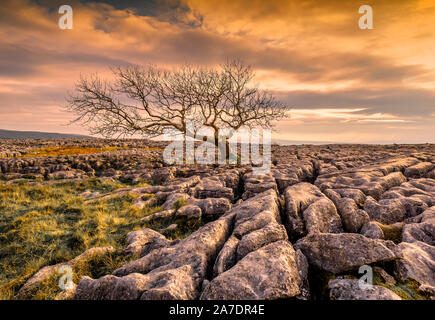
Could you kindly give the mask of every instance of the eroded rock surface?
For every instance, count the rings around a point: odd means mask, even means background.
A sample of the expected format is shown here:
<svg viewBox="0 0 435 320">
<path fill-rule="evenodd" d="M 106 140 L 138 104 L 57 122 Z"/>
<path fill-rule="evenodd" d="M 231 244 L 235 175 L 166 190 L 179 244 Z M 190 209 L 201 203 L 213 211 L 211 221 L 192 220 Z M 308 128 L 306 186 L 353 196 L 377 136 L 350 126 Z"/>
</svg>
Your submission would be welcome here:
<svg viewBox="0 0 435 320">
<path fill-rule="evenodd" d="M 295 249 L 300 249 L 307 258 L 310 264 L 321 270 L 337 273 L 354 270 L 361 266 L 377 262 L 384 262 L 393 260 L 398 258 L 398 254 L 396 246 L 393 242 L 389 241 L 371 239 L 359 234 L 346 233 L 336 234 L 321 233 L 309 235 L 295 243 Z"/>
<path fill-rule="evenodd" d="M 393 286 L 409 279 L 417 281 L 424 292 L 435 292 L 434 268 L 435 200 L 435 149 L 433 145 L 390 145 L 386 146 L 332 145 L 272 146 L 272 164 L 270 173 L 254 176 L 251 165 L 165 165 L 161 156 L 166 143 L 123 139 L 115 141 L 99 139 L 61 141 L 61 144 L 99 148 L 109 143 L 119 149 L 110 152 L 52 157 L 23 157 L 34 148 L 58 145 L 59 141 L 37 141 L 3 142 L 0 146 L 0 177 L 8 184 L 24 178 L 33 177 L 33 184 L 48 184 L 61 180 L 81 180 L 95 177 L 144 184 L 134 187 L 124 187 L 108 193 L 84 191 L 81 195 L 86 203 L 128 195 L 133 197 L 132 213 L 152 207 L 153 211 L 137 218 L 148 227 L 128 233 L 124 253 L 137 259 L 98 279 L 83 277 L 75 289 L 75 299 L 280 299 L 284 298 L 307 299 L 315 298 L 334 299 L 398 299 L 394 293 L 383 287 L 376 286 L 370 291 L 361 291 L 354 279 L 339 277 L 345 275 L 353 275 L 363 264 L 385 269 L 383 279 Z M 43 268 L 22 287 L 21 293 L 29 292 L 47 275 L 56 271 L 57 265 Z M 338 278 L 329 282 L 328 297 L 320 294 L 315 275 L 318 271 L 332 274 Z M 175 233 L 189 228 L 188 237 L 172 240 Z M 58 294 L 59 299 L 71 297 L 73 291 Z"/>
</svg>

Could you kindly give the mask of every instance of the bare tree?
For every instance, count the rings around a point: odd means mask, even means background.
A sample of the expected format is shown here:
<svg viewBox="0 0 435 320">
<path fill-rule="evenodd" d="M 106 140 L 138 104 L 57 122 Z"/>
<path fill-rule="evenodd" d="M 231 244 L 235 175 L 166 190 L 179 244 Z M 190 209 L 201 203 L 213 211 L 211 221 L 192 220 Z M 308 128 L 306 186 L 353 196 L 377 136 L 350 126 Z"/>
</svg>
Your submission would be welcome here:
<svg viewBox="0 0 435 320">
<path fill-rule="evenodd" d="M 272 128 L 274 121 L 285 117 L 288 107 L 274 98 L 271 94 L 252 85 L 254 74 L 251 68 L 238 60 L 222 64 L 219 69 L 185 66 L 175 70 L 166 71 L 152 66 L 144 67 L 137 66 L 121 67 L 112 70 L 115 80 L 111 82 L 102 79 L 96 75 L 81 78 L 76 85 L 76 92 L 69 97 L 67 109 L 75 113 L 77 117 L 74 121 L 82 122 L 90 128 L 91 133 L 108 137 L 140 134 L 146 137 L 155 137 L 161 135 L 167 130 L 173 130 L 194 138 L 196 131 L 201 128 L 210 128 L 214 134 L 212 138 L 218 147 L 219 130 L 224 128 L 236 130 L 245 127 L 251 128 L 255 127 Z M 188 121 L 194 121 L 194 130 L 189 129 Z M 228 143 L 231 133 L 226 138 Z"/>
</svg>

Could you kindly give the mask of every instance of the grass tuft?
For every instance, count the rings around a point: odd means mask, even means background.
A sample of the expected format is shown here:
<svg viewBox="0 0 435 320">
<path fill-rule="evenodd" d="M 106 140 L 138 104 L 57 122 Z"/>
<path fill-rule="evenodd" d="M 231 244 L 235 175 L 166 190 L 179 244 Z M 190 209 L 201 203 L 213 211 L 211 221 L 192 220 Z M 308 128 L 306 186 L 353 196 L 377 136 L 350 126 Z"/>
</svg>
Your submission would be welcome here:
<svg viewBox="0 0 435 320">
<path fill-rule="evenodd" d="M 34 274 L 44 266 L 65 262 L 79 255 L 86 250 L 93 247 L 112 246 L 116 250 L 109 257 L 88 266 L 83 266 L 76 272 L 77 278 L 84 274 L 92 276 L 107 274 L 125 262 L 122 251 L 125 246 L 125 237 L 128 232 L 150 226 L 139 219 L 161 209 L 147 206 L 141 210 L 131 206 L 138 195 L 130 194 L 86 203 L 80 195 L 83 191 L 106 193 L 128 186 L 112 179 L 89 179 L 82 181 L 70 181 L 58 182 L 48 185 L 33 185 L 28 183 L 6 184 L 0 181 L 0 299 L 13 299 L 22 285 Z M 36 291 L 33 298 L 50 299 L 57 291 L 47 285 L 47 289 L 43 286 Z"/>
</svg>

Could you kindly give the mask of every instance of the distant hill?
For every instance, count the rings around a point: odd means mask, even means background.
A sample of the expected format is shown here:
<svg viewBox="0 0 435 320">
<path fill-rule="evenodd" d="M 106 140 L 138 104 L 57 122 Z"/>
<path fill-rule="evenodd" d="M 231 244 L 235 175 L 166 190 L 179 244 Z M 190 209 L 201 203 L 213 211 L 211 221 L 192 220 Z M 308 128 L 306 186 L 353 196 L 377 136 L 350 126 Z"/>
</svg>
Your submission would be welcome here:
<svg viewBox="0 0 435 320">
<path fill-rule="evenodd" d="M 89 136 L 72 134 L 52 133 L 47 132 L 29 131 L 22 131 L 6 130 L 0 129 L 0 139 L 45 139 L 68 138 L 92 138 Z"/>
</svg>

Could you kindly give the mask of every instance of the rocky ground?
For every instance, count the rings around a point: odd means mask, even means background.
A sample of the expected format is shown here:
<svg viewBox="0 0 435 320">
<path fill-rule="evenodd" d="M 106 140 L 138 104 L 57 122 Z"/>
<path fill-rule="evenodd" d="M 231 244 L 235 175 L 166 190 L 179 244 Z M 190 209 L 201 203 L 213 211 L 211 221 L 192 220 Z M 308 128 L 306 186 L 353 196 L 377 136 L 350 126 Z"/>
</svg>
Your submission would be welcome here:
<svg viewBox="0 0 435 320">
<path fill-rule="evenodd" d="M 142 218 L 148 222 L 171 218 L 176 222 L 162 230 L 142 229 L 130 232 L 126 239 L 125 254 L 136 258 L 111 273 L 96 279 L 85 276 L 70 290 L 62 293 L 61 297 L 79 299 L 381 299 L 435 299 L 435 146 L 430 144 L 418 145 L 331 145 L 273 146 L 272 171 L 266 175 L 253 175 L 251 166 L 166 166 L 161 159 L 165 143 L 131 140 L 64 139 L 60 140 L 28 140 L 0 141 L 0 174 L 6 184 L 30 177 L 37 180 L 31 183 L 48 184 L 60 179 L 85 179 L 93 176 L 114 178 L 123 181 L 147 181 L 149 186 L 120 189 L 103 197 L 114 197 L 124 193 L 139 195 L 133 205 L 139 208 L 157 204 L 162 210 Z M 25 157 L 33 149 L 62 145 L 101 148 L 107 145 L 121 147 L 116 150 L 98 153 L 41 157 Z M 199 228 L 185 238 L 172 240 L 164 236 L 168 230 L 175 230 L 183 223 L 202 220 Z M 24 291 L 64 264 L 73 264 L 89 253 L 85 252 L 74 260 L 62 264 L 46 267 L 30 278 L 20 291 Z M 368 289 L 359 285 L 359 268 L 366 265 L 372 267 L 374 285 Z M 87 202 L 102 198 L 100 194 L 84 193 Z M 108 248 L 93 248 L 97 254 L 112 250 Z"/>
</svg>

